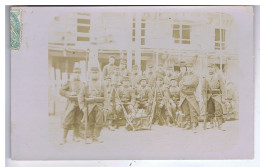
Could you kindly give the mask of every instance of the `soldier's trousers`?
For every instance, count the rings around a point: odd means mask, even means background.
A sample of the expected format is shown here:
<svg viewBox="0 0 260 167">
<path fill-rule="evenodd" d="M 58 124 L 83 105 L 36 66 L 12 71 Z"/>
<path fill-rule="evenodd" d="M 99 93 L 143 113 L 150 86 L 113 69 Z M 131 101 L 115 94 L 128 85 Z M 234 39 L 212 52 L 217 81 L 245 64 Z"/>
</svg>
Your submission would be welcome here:
<svg viewBox="0 0 260 167">
<path fill-rule="evenodd" d="M 89 138 L 98 138 L 100 135 L 100 133 L 102 129 L 103 125 L 103 121 L 104 117 L 103 118 L 103 113 L 102 109 L 101 109 L 96 106 L 95 106 L 92 111 L 88 114 L 88 118 L 86 132 L 86 137 Z"/>
<path fill-rule="evenodd" d="M 159 125 L 163 125 L 164 124 L 166 120 L 168 115 L 166 109 L 166 108 L 164 105 L 161 109 L 158 104 L 156 104 L 154 117 L 153 122 L 157 122 L 155 121 L 158 120 Z"/>
<path fill-rule="evenodd" d="M 119 126 L 120 122 L 120 118 L 121 119 L 125 118 L 125 115 L 123 110 L 122 105 L 120 105 L 121 109 L 118 111 L 117 112 L 117 117 L 115 121 L 118 126 Z M 133 106 L 129 104 L 123 104 L 124 107 L 127 113 L 128 114 L 130 114 L 135 111 L 133 111 Z"/>
<path fill-rule="evenodd" d="M 185 99 L 182 104 L 181 107 L 182 111 L 185 116 L 186 121 L 189 122 L 194 123 L 198 123 L 198 115 L 195 109 L 192 105 L 192 104 L 189 103 L 187 99 Z"/>
<path fill-rule="evenodd" d="M 145 102 L 136 102 L 135 107 L 134 105 L 135 109 L 145 109 L 146 112 L 149 112 L 147 111 L 147 107 L 146 103 L 147 105 L 147 101 L 143 101 Z"/>
<path fill-rule="evenodd" d="M 210 121 L 212 121 L 214 118 L 215 116 L 219 125 L 221 125 L 223 122 L 223 114 L 222 107 L 220 103 L 211 98 L 208 101 L 207 105 L 208 119 Z"/>
<path fill-rule="evenodd" d="M 177 102 L 178 101 L 169 103 L 171 110 L 173 118 L 171 119 L 174 119 L 170 121 L 176 122 L 176 118 L 177 106 Z"/>
<path fill-rule="evenodd" d="M 68 130 L 73 129 L 73 134 L 75 137 L 79 137 L 79 129 L 81 122 L 82 116 L 83 118 L 83 113 L 77 105 L 75 108 L 66 115 L 63 122 L 64 134 L 64 138 L 68 137 L 67 136 Z"/>
</svg>

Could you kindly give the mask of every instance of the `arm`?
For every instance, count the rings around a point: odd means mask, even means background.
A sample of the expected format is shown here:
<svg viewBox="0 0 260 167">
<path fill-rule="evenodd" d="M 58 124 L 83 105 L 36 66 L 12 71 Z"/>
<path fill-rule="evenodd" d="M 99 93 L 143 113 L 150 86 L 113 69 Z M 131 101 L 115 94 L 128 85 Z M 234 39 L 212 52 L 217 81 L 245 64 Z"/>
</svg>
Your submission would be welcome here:
<svg viewBox="0 0 260 167">
<path fill-rule="evenodd" d="M 70 82 L 69 81 L 67 82 L 63 85 L 62 86 L 59 92 L 60 95 L 67 98 L 71 95 L 70 88 Z"/>
<path fill-rule="evenodd" d="M 78 95 L 78 100 L 79 106 L 82 111 L 84 111 L 85 105 L 85 95 L 86 97 L 85 93 L 86 87 L 85 85 L 83 86 L 82 87 Z"/>
</svg>

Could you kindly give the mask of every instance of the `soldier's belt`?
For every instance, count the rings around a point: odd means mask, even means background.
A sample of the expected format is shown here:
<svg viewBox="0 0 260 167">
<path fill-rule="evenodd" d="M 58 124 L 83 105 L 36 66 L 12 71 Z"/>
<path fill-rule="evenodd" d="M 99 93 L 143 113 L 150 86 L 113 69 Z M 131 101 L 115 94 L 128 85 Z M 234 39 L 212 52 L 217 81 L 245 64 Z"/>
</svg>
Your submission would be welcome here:
<svg viewBox="0 0 260 167">
<path fill-rule="evenodd" d="M 94 98 L 85 98 L 85 101 L 88 103 L 103 103 L 105 99 L 104 97 L 96 97 Z"/>
</svg>

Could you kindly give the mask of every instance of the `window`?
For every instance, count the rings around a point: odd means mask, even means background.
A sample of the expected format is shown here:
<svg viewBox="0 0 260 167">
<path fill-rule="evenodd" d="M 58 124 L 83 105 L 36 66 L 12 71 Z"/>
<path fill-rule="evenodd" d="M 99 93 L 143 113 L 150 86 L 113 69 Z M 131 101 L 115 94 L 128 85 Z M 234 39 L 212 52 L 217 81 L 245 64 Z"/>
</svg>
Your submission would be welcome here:
<svg viewBox="0 0 260 167">
<path fill-rule="evenodd" d="M 90 29 L 90 25 L 91 21 L 90 18 L 90 14 L 86 13 L 78 13 L 78 16 L 76 20 L 77 22 L 77 41 L 81 41 L 83 42 L 90 41 L 90 35 L 89 37 Z"/>
<path fill-rule="evenodd" d="M 135 42 L 135 19 L 133 18 L 132 31 L 132 41 Z"/>
<path fill-rule="evenodd" d="M 223 29 L 216 28 L 215 31 L 215 50 L 224 50 L 225 48 L 225 37 L 226 31 L 227 30 Z"/>
<path fill-rule="evenodd" d="M 173 27 L 173 35 L 172 35 L 174 39 L 174 43 L 181 44 L 179 43 L 184 44 L 190 44 L 190 25 L 184 25 L 174 24 Z"/>
<path fill-rule="evenodd" d="M 141 45 L 145 45 L 145 28 L 146 26 L 145 19 L 142 19 L 141 22 Z"/>
</svg>

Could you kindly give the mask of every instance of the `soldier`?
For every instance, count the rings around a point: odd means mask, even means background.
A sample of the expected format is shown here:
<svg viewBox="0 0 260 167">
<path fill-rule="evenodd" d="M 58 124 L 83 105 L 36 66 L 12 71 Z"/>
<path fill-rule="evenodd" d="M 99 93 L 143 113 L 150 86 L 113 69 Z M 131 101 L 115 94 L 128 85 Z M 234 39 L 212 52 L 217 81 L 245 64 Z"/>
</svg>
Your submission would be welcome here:
<svg viewBox="0 0 260 167">
<path fill-rule="evenodd" d="M 121 59 L 120 61 L 119 72 L 121 77 L 125 76 L 129 76 L 130 74 L 131 73 L 127 70 L 126 65 L 127 62 L 126 59 Z"/>
<path fill-rule="evenodd" d="M 146 77 L 142 77 L 139 82 L 140 85 L 137 87 L 135 91 L 136 97 L 135 109 L 145 109 L 147 113 L 148 112 L 147 109 L 150 104 L 151 106 L 152 98 L 152 93 L 153 95 L 151 88 L 147 85 L 146 81 Z"/>
<path fill-rule="evenodd" d="M 185 76 L 187 72 L 186 71 L 186 63 L 183 61 L 181 61 L 180 64 L 180 71 L 178 75 L 178 81 L 177 79 L 178 84 L 178 86 L 180 82 L 184 76 L 184 74 Z"/>
<path fill-rule="evenodd" d="M 148 67 L 146 71 L 145 70 L 144 74 L 147 80 L 147 82 L 149 86 L 149 87 L 153 89 L 155 87 L 156 83 L 156 76 L 153 70 L 153 66 L 154 65 L 150 64 L 146 67 Z"/>
<path fill-rule="evenodd" d="M 198 76 L 196 76 L 193 72 L 193 64 L 189 63 L 186 65 L 187 71 L 188 72 L 184 75 L 179 84 L 180 84 L 180 90 L 181 88 L 180 95 L 180 101 L 179 106 L 185 116 L 186 122 L 187 123 L 186 125 L 188 130 L 192 129 L 195 134 L 197 131 L 198 121 L 199 109 L 199 105 L 197 100 L 196 99 L 195 94 L 194 94 L 197 88 L 199 81 Z"/>
<path fill-rule="evenodd" d="M 65 115 L 63 121 L 63 130 L 64 128 L 63 135 L 63 139 L 60 144 L 62 145 L 66 143 L 67 141 L 67 136 L 69 129 L 73 128 L 73 140 L 77 142 L 79 142 L 79 129 L 81 121 L 83 114 L 79 107 L 77 99 L 77 97 L 83 84 L 80 80 L 80 72 L 81 72 L 80 68 L 76 66 L 78 64 L 75 64 L 75 66 L 73 70 L 74 76 L 73 80 L 71 81 L 69 81 L 62 86 L 59 93 L 60 93 L 60 95 L 66 98 L 67 98 L 67 103 Z"/>
<path fill-rule="evenodd" d="M 174 68 L 172 66 L 168 66 L 170 67 L 167 67 L 166 76 L 164 78 L 164 84 L 167 86 L 171 85 L 170 84 L 170 80 L 174 74 L 173 71 L 174 73 Z"/>
<path fill-rule="evenodd" d="M 131 84 L 132 88 L 134 88 L 135 89 L 140 79 L 140 75 L 138 73 L 138 66 L 137 65 L 133 65 L 132 69 L 131 80 Z"/>
<path fill-rule="evenodd" d="M 109 76 L 105 78 L 105 89 L 104 94 L 105 100 L 104 105 L 105 113 L 105 117 L 108 122 L 108 129 L 112 131 L 116 130 L 115 129 L 114 126 L 114 120 L 116 119 L 115 106 L 115 90 L 112 84 L 111 77 L 109 77 Z"/>
<path fill-rule="evenodd" d="M 156 77 L 160 75 L 162 75 L 164 78 L 166 75 L 166 73 L 164 69 L 162 64 L 159 64 L 157 69 L 156 72 Z"/>
<path fill-rule="evenodd" d="M 162 74 L 157 76 L 156 89 L 156 95 L 155 93 L 156 99 L 156 108 L 153 121 L 154 123 L 158 122 L 158 123 L 161 127 L 165 122 L 166 124 L 168 123 L 166 119 L 167 117 L 167 112 L 165 97 L 167 97 L 167 95 L 165 95 L 167 92 L 163 84 L 163 76 Z"/>
<path fill-rule="evenodd" d="M 111 77 L 114 73 L 115 64 L 114 66 L 115 59 L 114 55 L 110 55 L 109 58 L 109 64 L 105 65 L 103 69 L 103 76 L 104 78 L 108 76 L 110 76 Z"/>
<path fill-rule="evenodd" d="M 100 133 L 102 129 L 103 125 L 103 119 L 104 114 L 103 112 L 104 92 L 104 87 L 100 79 L 99 78 L 99 69 L 96 67 L 91 67 L 90 72 L 90 77 L 91 81 L 89 83 L 82 87 L 81 91 L 80 91 L 78 99 L 80 108 L 81 108 L 84 113 L 86 123 L 87 123 L 86 131 L 86 135 L 85 144 L 89 144 L 93 142 L 98 142 L 102 143 L 104 141 L 98 137 L 100 137 Z"/>
<path fill-rule="evenodd" d="M 176 114 L 178 106 L 178 105 L 180 98 L 180 89 L 177 84 L 177 78 L 176 76 L 172 76 L 170 80 L 170 86 L 168 87 L 169 103 L 171 107 L 172 115 L 172 120 L 169 121 L 172 123 L 174 124 L 172 125 L 176 125 Z"/>
<path fill-rule="evenodd" d="M 223 112 L 225 108 L 224 106 L 226 100 L 224 80 L 223 75 L 216 71 L 217 67 L 213 64 L 210 63 L 208 66 L 209 72 L 209 74 L 206 79 L 206 84 L 207 85 L 203 86 L 207 91 L 207 111 L 208 119 L 210 122 L 211 128 L 215 127 L 214 126 L 214 117 L 216 120 L 218 125 L 218 129 L 221 130 L 222 130 L 222 125 L 224 120 L 223 117 Z"/>
<path fill-rule="evenodd" d="M 135 97 L 133 89 L 130 86 L 129 77 L 126 76 L 123 78 L 122 85 L 116 92 L 116 102 L 117 120 L 117 126 L 119 126 L 119 120 L 120 118 L 124 118 L 124 116 L 127 120 L 129 118 L 127 117 L 133 113 L 134 113 L 134 107 L 133 107 L 135 103 Z M 126 126 L 126 128 L 127 130 L 131 130 L 131 128 L 128 123 Z M 124 112 L 124 110 L 125 109 L 127 113 Z M 122 107 L 124 107 L 125 108 L 123 109 Z"/>
<path fill-rule="evenodd" d="M 233 118 L 234 119 L 238 119 L 238 113 L 237 108 L 238 104 L 237 103 L 238 99 L 233 82 L 228 82 L 227 85 L 227 104 L 226 102 L 227 110 L 227 120 L 229 120 Z"/>
<path fill-rule="evenodd" d="M 114 88 L 116 89 L 120 87 L 118 86 L 121 86 L 122 76 L 121 76 L 119 71 L 119 67 L 116 66 L 114 69 L 114 71 L 115 69 L 114 74 L 111 79 L 112 79 L 112 83 Z"/>
</svg>

